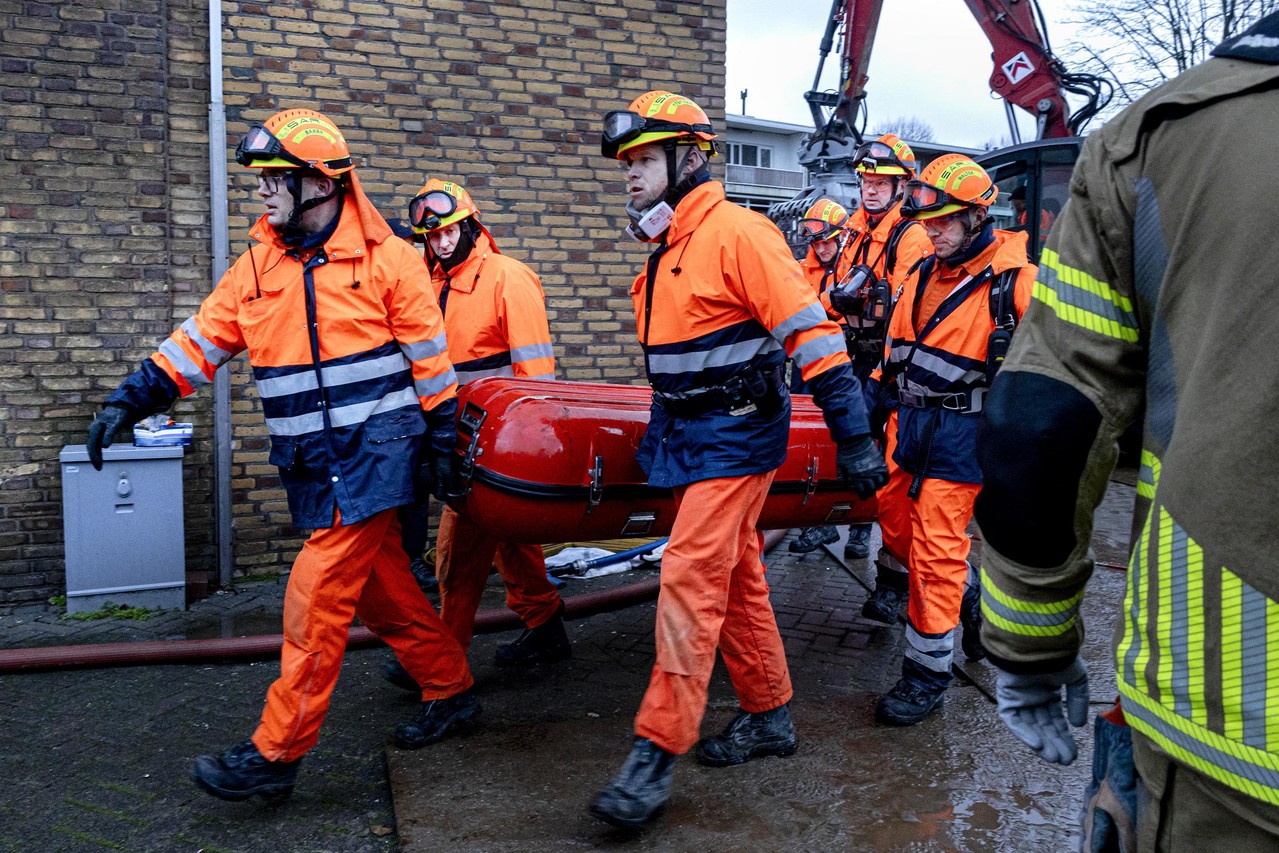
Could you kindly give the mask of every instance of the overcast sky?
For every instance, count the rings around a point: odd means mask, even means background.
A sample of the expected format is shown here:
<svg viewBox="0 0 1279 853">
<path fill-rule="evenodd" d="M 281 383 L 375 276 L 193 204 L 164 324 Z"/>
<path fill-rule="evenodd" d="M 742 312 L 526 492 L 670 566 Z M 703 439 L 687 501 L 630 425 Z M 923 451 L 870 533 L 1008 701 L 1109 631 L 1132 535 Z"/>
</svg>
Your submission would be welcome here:
<svg viewBox="0 0 1279 853">
<path fill-rule="evenodd" d="M 977 148 L 1009 136 L 1003 101 L 990 91 L 988 82 L 992 69 L 990 44 L 963 0 L 885 0 L 866 82 L 869 127 L 900 116 L 915 116 L 933 126 L 937 142 Z M 727 0 L 727 52 L 726 105 L 728 113 L 742 113 L 741 89 L 747 89 L 746 114 L 761 118 L 811 125 L 811 117 L 802 95 L 811 88 L 819 57 L 819 47 L 832 0 Z M 1063 20 L 1070 15 L 1070 0 L 1040 0 L 1053 51 L 1061 56 L 1075 32 Z M 825 64 L 822 89 L 833 89 L 837 86 L 837 42 Z M 1033 138 L 1033 120 L 1018 109 L 1023 139 Z"/>
</svg>

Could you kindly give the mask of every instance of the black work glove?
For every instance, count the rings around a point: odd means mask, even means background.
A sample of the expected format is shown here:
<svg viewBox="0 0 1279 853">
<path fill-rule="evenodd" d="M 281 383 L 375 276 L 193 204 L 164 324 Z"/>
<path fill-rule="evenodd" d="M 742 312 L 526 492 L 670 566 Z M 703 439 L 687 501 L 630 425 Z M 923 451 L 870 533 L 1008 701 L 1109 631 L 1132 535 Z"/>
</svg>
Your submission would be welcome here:
<svg viewBox="0 0 1279 853">
<path fill-rule="evenodd" d="M 431 495 L 441 502 L 451 495 L 457 495 L 460 490 L 458 480 L 458 458 L 453 452 L 432 454 L 424 466 L 423 479 L 428 481 Z"/>
<path fill-rule="evenodd" d="M 113 404 L 108 404 L 98 413 L 88 429 L 87 448 L 90 461 L 95 470 L 101 471 L 103 462 L 103 449 L 111 446 L 113 439 L 120 428 L 136 419 L 128 408 Z"/>
<path fill-rule="evenodd" d="M 863 435 L 838 444 L 836 458 L 837 471 L 842 479 L 849 484 L 861 499 L 869 498 L 888 481 L 888 472 L 882 453 L 869 435 Z"/>
</svg>

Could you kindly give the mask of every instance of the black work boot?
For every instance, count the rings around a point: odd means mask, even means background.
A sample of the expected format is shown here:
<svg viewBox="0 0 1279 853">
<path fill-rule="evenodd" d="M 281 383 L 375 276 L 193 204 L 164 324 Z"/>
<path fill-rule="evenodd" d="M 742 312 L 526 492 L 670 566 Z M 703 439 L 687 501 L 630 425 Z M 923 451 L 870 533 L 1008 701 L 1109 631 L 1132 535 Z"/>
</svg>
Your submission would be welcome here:
<svg viewBox="0 0 1279 853">
<path fill-rule="evenodd" d="M 269 761 L 260 753 L 251 740 L 247 740 L 218 755 L 203 755 L 196 758 L 191 777 L 198 786 L 210 794 L 224 800 L 239 801 L 257 795 L 270 802 L 285 799 L 292 793 L 301 759 L 290 762 Z"/>
<path fill-rule="evenodd" d="M 603 790 L 598 793 L 589 805 L 589 812 L 599 819 L 618 827 L 633 828 L 640 826 L 660 813 L 668 802 L 676 757 L 645 738 L 637 737 L 630 753 L 619 772 Z"/>
<path fill-rule="evenodd" d="M 570 658 L 572 654 L 571 644 L 566 632 L 563 616 L 563 606 L 549 621 L 534 628 L 526 628 L 514 642 L 497 646 L 495 654 L 495 663 L 500 666 L 521 666 L 558 661 Z"/>
<path fill-rule="evenodd" d="M 832 526 L 805 527 L 795 540 L 790 543 L 788 548 L 791 553 L 809 553 L 824 545 L 838 541 L 839 534 L 836 528 Z"/>
<path fill-rule="evenodd" d="M 942 706 L 946 686 L 933 686 L 925 685 L 911 678 L 902 677 L 888 693 L 880 697 L 876 707 L 875 716 L 876 722 L 884 725 L 899 726 L 908 726 L 921 722 L 929 713 Z"/>
<path fill-rule="evenodd" d="M 396 727 L 394 734 L 394 744 L 403 749 L 418 749 L 439 741 L 450 733 L 460 733 L 476 725 L 482 709 L 471 689 L 451 697 L 422 702 L 412 719 Z"/>
<path fill-rule="evenodd" d="M 438 589 L 439 585 L 434 566 L 428 565 L 422 557 L 416 557 L 410 561 L 410 570 L 419 587 L 425 592 L 430 592 Z"/>
<path fill-rule="evenodd" d="M 876 587 L 862 608 L 862 616 L 870 620 L 890 625 L 896 623 L 900 607 L 907 602 L 909 596 L 908 577 L 905 573 L 889 570 L 882 567 L 878 570 Z"/>
<path fill-rule="evenodd" d="M 845 558 L 860 559 L 868 557 L 869 553 L 869 542 L 873 524 L 867 524 L 851 525 L 848 539 L 845 545 L 844 554 Z"/>
<path fill-rule="evenodd" d="M 797 741 L 788 704 L 765 712 L 753 713 L 742 711 L 720 735 L 703 739 L 697 744 L 695 752 L 698 762 L 706 766 L 721 767 L 740 765 L 757 756 L 790 756 L 796 752 Z"/>
<path fill-rule="evenodd" d="M 397 687 L 420 695 L 421 687 L 397 658 L 393 656 L 384 663 L 382 675 L 384 679 Z"/>
<path fill-rule="evenodd" d="M 968 661 L 980 661 L 987 656 L 980 638 L 982 622 L 980 582 L 976 574 L 971 572 L 961 600 L 960 621 L 962 627 L 961 646 Z"/>
</svg>

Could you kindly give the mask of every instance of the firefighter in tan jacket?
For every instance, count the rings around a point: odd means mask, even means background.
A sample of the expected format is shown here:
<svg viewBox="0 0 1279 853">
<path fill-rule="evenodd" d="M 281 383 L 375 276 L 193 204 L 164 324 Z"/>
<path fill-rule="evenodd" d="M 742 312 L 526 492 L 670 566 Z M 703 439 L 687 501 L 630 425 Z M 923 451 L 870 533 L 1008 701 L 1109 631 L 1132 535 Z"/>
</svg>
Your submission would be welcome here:
<svg viewBox="0 0 1279 853">
<path fill-rule="evenodd" d="M 1123 850 L 1279 850 L 1279 505 L 1274 498 L 1279 469 L 1279 316 L 1273 307 L 1279 244 L 1257 237 L 1279 225 L 1279 206 L 1252 170 L 1237 167 L 1241 151 L 1256 164 L 1279 158 L 1279 13 L 1216 48 L 1213 57 L 1146 96 L 1088 139 L 1072 178 L 1071 196 L 1048 241 L 1029 310 L 988 400 L 981 452 L 985 487 L 975 507 L 987 546 L 983 555 L 983 642 L 998 669 L 998 711 L 1013 732 L 1047 761 L 1068 765 L 1077 753 L 1066 723 L 1084 725 L 1088 713 L 1087 676 L 1078 654 L 1084 631 L 1079 608 L 1092 567 L 1092 518 L 1116 458 L 1116 439 L 1145 406 L 1144 439 L 1138 487 L 1140 532 L 1134 543 L 1117 640 L 1116 667 L 1123 712 L 1098 721 L 1095 765 L 1106 777 L 1085 824 L 1089 833 L 1117 835 Z"/>
</svg>

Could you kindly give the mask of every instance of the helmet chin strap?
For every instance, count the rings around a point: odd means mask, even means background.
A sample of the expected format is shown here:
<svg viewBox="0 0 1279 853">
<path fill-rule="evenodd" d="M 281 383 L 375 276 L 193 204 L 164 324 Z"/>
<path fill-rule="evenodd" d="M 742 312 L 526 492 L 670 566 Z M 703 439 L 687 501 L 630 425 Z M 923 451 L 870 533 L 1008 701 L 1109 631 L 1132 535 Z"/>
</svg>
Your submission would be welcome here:
<svg viewBox="0 0 1279 853">
<path fill-rule="evenodd" d="M 342 185 L 340 181 L 334 180 L 334 190 L 329 194 L 305 200 L 301 199 L 302 187 L 302 176 L 295 169 L 285 174 L 285 184 L 293 200 L 293 208 L 288 220 L 281 229 L 284 235 L 293 236 L 303 235 L 305 232 L 301 225 L 302 216 L 307 212 L 339 196 L 342 191 Z"/>
<path fill-rule="evenodd" d="M 885 204 L 876 208 L 872 208 L 866 204 L 863 197 L 862 206 L 870 216 L 880 216 L 884 214 L 903 198 L 903 193 L 904 181 L 899 177 L 895 176 L 892 178 L 893 184 L 893 192 L 891 196 Z"/>
</svg>

